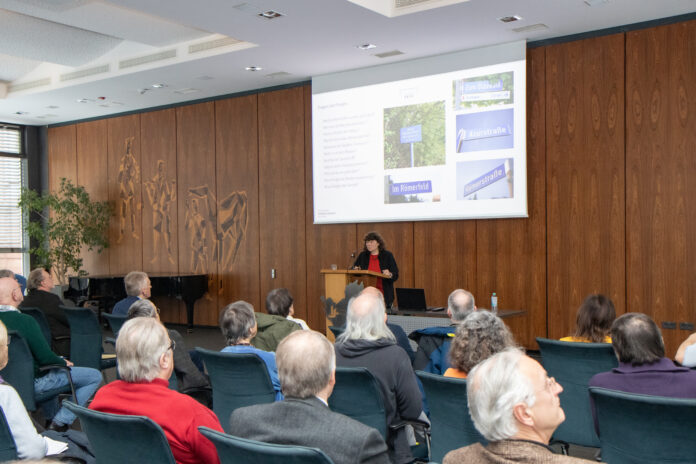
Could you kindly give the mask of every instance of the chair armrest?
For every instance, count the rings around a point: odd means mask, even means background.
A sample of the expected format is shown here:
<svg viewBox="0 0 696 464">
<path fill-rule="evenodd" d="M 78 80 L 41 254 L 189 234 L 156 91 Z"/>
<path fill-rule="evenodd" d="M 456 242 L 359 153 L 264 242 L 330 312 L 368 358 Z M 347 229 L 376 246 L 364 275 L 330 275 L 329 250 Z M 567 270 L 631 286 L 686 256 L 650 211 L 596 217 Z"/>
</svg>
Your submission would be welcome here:
<svg viewBox="0 0 696 464">
<path fill-rule="evenodd" d="M 70 366 L 57 365 L 47 365 L 39 367 L 40 372 L 56 369 L 64 370 L 66 372 L 71 391 L 72 396 L 75 403 L 78 404 L 77 400 L 74 386 L 73 381 L 71 375 Z"/>
<path fill-rule="evenodd" d="M 61 336 L 52 336 L 53 340 L 59 341 L 66 340 L 70 340 L 70 335 L 63 335 Z"/>
</svg>

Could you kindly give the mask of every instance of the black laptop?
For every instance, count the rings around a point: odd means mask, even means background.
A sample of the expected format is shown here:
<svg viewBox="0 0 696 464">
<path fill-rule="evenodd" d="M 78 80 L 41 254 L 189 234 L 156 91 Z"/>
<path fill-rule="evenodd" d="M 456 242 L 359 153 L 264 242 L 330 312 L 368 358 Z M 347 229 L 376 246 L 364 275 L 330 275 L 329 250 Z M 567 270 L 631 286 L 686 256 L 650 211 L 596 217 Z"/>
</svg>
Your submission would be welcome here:
<svg viewBox="0 0 696 464">
<path fill-rule="evenodd" d="M 437 311 L 445 309 L 440 307 L 428 307 L 426 304 L 425 290 L 421 288 L 396 288 L 395 291 L 399 311 L 421 312 L 430 311 Z"/>
</svg>

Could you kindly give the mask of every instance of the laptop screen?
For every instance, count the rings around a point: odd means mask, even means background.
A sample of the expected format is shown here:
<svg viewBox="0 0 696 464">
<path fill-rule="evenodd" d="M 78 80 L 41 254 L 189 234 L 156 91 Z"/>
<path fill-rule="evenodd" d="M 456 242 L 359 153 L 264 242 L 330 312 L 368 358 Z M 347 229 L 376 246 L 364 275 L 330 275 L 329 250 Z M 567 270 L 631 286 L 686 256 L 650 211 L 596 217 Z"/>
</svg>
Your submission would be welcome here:
<svg viewBox="0 0 696 464">
<path fill-rule="evenodd" d="M 395 288 L 399 312 L 400 311 L 426 311 L 427 309 L 425 294 L 424 289 L 420 288 Z"/>
</svg>

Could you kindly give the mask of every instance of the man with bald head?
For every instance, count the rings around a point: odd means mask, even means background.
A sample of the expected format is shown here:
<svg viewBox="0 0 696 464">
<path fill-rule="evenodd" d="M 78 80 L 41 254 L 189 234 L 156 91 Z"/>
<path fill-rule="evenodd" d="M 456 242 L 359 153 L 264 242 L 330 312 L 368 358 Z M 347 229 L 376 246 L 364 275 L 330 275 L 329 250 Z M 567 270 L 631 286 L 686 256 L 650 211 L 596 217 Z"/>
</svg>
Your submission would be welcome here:
<svg viewBox="0 0 696 464">
<path fill-rule="evenodd" d="M 229 432 L 233 435 L 270 443 L 313 447 L 321 449 L 337 464 L 360 463 L 388 463 L 387 446 L 378 431 L 352 419 L 331 411 L 328 407 L 328 399 L 332 392 L 335 382 L 335 358 L 333 346 L 322 334 L 312 331 L 296 331 L 284 338 L 277 347 L 276 358 L 282 390 L 285 396 L 285 401 L 256 405 L 237 409 L 232 413 Z"/>
<path fill-rule="evenodd" d="M 458 324 L 464 320 L 471 312 L 477 310 L 473 295 L 468 291 L 461 289 L 456 289 L 450 293 L 448 300 L 447 313 L 450 319 L 451 324 L 447 326 L 431 327 L 414 331 L 408 336 L 418 344 L 413 365 L 414 369 L 442 375 L 450 367 L 447 355 Z"/>
<path fill-rule="evenodd" d="M 20 286 L 14 278 L 5 277 L 0 279 L 0 319 L 6 326 L 8 330 L 15 330 L 25 339 L 32 353 L 34 364 L 35 379 L 34 388 L 37 394 L 69 385 L 66 371 L 59 369 L 53 369 L 46 371 L 39 371 L 40 367 L 50 365 L 71 366 L 71 375 L 75 389 L 78 403 L 84 405 L 98 388 L 101 382 L 101 373 L 95 369 L 84 367 L 76 367 L 68 360 L 60 357 L 51 351 L 36 321 L 30 316 L 20 313 L 17 307 L 23 300 Z M 74 414 L 65 408 L 58 409 L 57 397 L 55 397 L 41 404 L 45 418 L 52 420 L 48 428 L 53 430 L 64 431 L 76 418 Z"/>
</svg>

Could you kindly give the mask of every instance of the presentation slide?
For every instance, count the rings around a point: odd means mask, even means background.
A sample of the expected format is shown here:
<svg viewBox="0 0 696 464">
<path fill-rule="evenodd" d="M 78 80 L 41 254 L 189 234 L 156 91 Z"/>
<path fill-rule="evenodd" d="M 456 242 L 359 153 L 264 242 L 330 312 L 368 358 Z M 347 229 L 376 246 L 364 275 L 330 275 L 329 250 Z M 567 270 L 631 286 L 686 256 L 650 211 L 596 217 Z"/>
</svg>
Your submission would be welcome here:
<svg viewBox="0 0 696 464">
<path fill-rule="evenodd" d="M 313 78 L 313 186 L 315 223 L 369 222 L 519 217 L 527 217 L 526 168 L 526 68 L 524 43 L 514 43 Z"/>
</svg>

